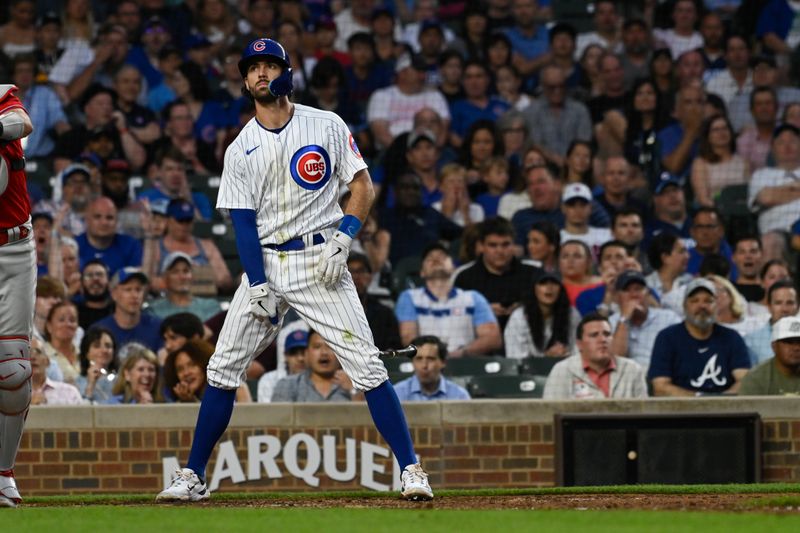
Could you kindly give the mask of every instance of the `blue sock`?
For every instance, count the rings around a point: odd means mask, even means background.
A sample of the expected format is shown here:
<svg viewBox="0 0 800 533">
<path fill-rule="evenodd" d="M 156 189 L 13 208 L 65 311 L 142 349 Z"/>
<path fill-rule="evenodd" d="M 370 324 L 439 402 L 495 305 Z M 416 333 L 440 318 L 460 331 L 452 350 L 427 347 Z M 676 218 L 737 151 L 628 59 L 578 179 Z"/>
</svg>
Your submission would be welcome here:
<svg viewBox="0 0 800 533">
<path fill-rule="evenodd" d="M 367 403 L 375 425 L 394 453 L 402 470 L 409 465 L 417 463 L 413 445 L 410 434 L 400 402 L 391 383 L 387 380 L 379 386 L 365 393 Z"/>
<path fill-rule="evenodd" d="M 227 390 L 214 387 L 209 384 L 204 392 L 199 413 L 187 467 L 193 470 L 201 479 L 205 479 L 205 470 L 212 452 L 217 442 L 225 431 L 230 421 L 235 401 L 236 389 Z"/>
</svg>

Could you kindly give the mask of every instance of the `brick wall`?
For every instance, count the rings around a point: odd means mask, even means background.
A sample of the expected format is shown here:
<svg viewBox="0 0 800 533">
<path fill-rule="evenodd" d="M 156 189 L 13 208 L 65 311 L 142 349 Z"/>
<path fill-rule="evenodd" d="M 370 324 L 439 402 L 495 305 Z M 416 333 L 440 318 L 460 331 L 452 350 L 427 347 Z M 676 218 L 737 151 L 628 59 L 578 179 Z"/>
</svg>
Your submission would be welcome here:
<svg viewBox="0 0 800 533">
<path fill-rule="evenodd" d="M 149 408 L 126 407 L 38 408 L 31 412 L 15 471 L 23 495 L 116 492 L 157 492 L 162 486 L 163 458 L 176 455 L 181 465 L 187 460 L 197 409 L 185 405 Z M 602 406 L 601 413 L 686 411 L 687 403 L 612 402 L 593 405 L 571 402 L 549 403 L 535 402 L 465 402 L 407 407 L 414 442 L 435 488 L 551 486 L 555 484 L 553 412 L 585 412 Z M 248 436 L 272 435 L 285 444 L 292 435 L 304 432 L 320 444 L 325 434 L 337 437 L 337 469 L 345 469 L 345 438 L 387 447 L 371 425 L 365 406 L 302 405 L 298 406 L 240 406 L 223 441 L 232 441 L 244 473 L 248 472 Z M 777 407 L 766 403 L 762 418 L 762 472 L 764 481 L 800 481 L 800 405 L 797 401 Z M 222 482 L 219 490 L 247 491 L 345 489 L 361 488 L 358 474 L 363 466 L 356 452 L 357 476 L 350 482 L 331 481 L 321 467 L 316 472 L 320 487 L 312 487 L 288 473 L 280 453 L 275 461 L 284 476 L 277 479 L 262 478 L 234 485 L 229 479 Z M 751 404 L 707 404 L 707 412 L 754 411 Z M 390 484 L 392 468 L 387 458 L 375 460 L 386 472 L 374 476 L 375 482 Z M 304 448 L 299 448 L 299 464 L 305 464 Z M 213 461 L 207 472 L 214 472 Z"/>
</svg>

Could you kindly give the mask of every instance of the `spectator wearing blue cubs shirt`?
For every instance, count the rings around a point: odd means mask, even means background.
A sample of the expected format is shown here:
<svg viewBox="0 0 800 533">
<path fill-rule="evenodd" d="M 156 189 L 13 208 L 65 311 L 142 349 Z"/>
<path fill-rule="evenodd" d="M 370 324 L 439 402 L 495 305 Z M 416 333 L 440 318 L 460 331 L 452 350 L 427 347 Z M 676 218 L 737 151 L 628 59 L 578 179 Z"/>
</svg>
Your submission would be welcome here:
<svg viewBox="0 0 800 533">
<path fill-rule="evenodd" d="M 494 122 L 510 108 L 510 104 L 494 96 L 489 96 L 489 87 L 491 80 L 487 66 L 483 63 L 473 60 L 466 63 L 463 72 L 463 85 L 465 94 L 465 98 L 455 101 L 450 108 L 451 119 L 450 136 L 450 142 L 453 146 L 460 147 L 470 127 L 477 121 L 483 119 Z"/>
<path fill-rule="evenodd" d="M 655 396 L 699 396 L 705 394 L 735 394 L 751 365 L 747 348 L 741 336 L 734 330 L 717 324 L 715 316 L 716 300 L 716 287 L 709 279 L 697 278 L 687 285 L 684 301 L 685 321 L 662 330 L 656 338 L 647 377 L 651 382 Z"/>
<path fill-rule="evenodd" d="M 696 245 L 689 250 L 689 260 L 686 272 L 695 275 L 699 273 L 701 264 L 706 256 L 713 253 L 723 256 L 731 265 L 730 279 L 737 279 L 738 273 L 732 259 L 732 250 L 725 238 L 725 233 L 719 212 L 714 207 L 701 207 L 694 213 L 690 234 Z"/>
<path fill-rule="evenodd" d="M 670 233 L 687 240 L 690 236 L 691 220 L 688 216 L 685 195 L 680 181 L 667 173 L 663 173 L 654 190 L 653 199 L 653 218 L 647 223 L 642 247 L 647 249 L 653 237 L 663 232 Z"/>
<path fill-rule="evenodd" d="M 451 357 L 491 354 L 501 350 L 502 339 L 498 323 L 486 298 L 477 291 L 454 288 L 452 278 L 455 268 L 445 246 L 435 242 L 423 252 L 420 274 L 425 286 L 404 291 L 399 296 L 395 310 L 399 325 L 402 343 L 406 344 L 419 335 L 438 335 L 447 346 Z"/>
<path fill-rule="evenodd" d="M 526 77 L 536 73 L 539 69 L 551 59 L 549 52 L 549 34 L 546 27 L 538 24 L 537 19 L 539 3 L 535 0 L 514 0 L 512 7 L 513 20 L 515 25 L 505 31 L 512 44 L 513 58 L 512 62 L 522 75 Z"/>
<path fill-rule="evenodd" d="M 127 267 L 118 271 L 111 279 L 109 285 L 115 306 L 113 313 L 105 318 L 97 322 L 96 325 L 108 328 L 112 333 L 117 346 L 123 346 L 132 342 L 140 343 L 156 353 L 163 345 L 163 339 L 160 334 L 161 319 L 151 314 L 143 312 L 143 305 L 149 282 L 147 277 L 139 268 Z"/>
<path fill-rule="evenodd" d="M 99 259 L 108 267 L 109 275 L 112 275 L 122 268 L 132 266 L 142 266 L 142 245 L 132 237 L 117 232 L 117 210 L 111 198 L 101 196 L 93 200 L 86 209 L 86 231 L 76 238 L 79 248 L 80 265 L 82 269 L 91 259 Z"/>
<path fill-rule="evenodd" d="M 676 97 L 674 116 L 676 121 L 658 132 L 657 137 L 661 150 L 661 155 L 663 167 L 672 174 L 682 179 L 688 175 L 692 162 L 698 154 L 698 147 L 704 116 L 703 111 L 706 99 L 705 93 L 700 83 L 691 83 L 678 90 Z"/>
<path fill-rule="evenodd" d="M 412 342 L 417 348 L 417 352 L 412 359 L 414 370 L 413 376 L 396 384 L 395 388 L 399 401 L 465 400 L 471 399 L 469 393 L 462 387 L 444 377 L 442 371 L 446 365 L 447 347 L 438 337 L 432 335 L 416 337 Z"/>
</svg>

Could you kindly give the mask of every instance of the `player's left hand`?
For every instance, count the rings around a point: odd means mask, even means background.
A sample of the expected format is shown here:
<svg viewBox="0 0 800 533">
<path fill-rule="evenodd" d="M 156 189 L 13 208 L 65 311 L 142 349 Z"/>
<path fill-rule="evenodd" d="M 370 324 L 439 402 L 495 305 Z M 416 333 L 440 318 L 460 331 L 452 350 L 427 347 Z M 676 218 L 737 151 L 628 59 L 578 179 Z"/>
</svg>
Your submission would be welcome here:
<svg viewBox="0 0 800 533">
<path fill-rule="evenodd" d="M 347 260 L 352 242 L 352 238 L 340 231 L 336 231 L 328 243 L 317 266 L 316 272 L 318 280 L 328 287 L 335 285 L 342 277 L 347 269 Z"/>
</svg>

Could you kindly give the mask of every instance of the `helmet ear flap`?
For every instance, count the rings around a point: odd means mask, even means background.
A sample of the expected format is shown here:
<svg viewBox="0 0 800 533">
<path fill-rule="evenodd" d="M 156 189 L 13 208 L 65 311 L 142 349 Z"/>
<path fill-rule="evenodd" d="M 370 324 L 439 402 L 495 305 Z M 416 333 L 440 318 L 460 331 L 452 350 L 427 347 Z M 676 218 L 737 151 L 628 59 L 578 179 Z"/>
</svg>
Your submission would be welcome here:
<svg viewBox="0 0 800 533">
<path fill-rule="evenodd" d="M 269 83 L 269 90 L 272 95 L 276 97 L 287 96 L 293 91 L 292 68 L 286 67 L 280 75 Z"/>
</svg>

